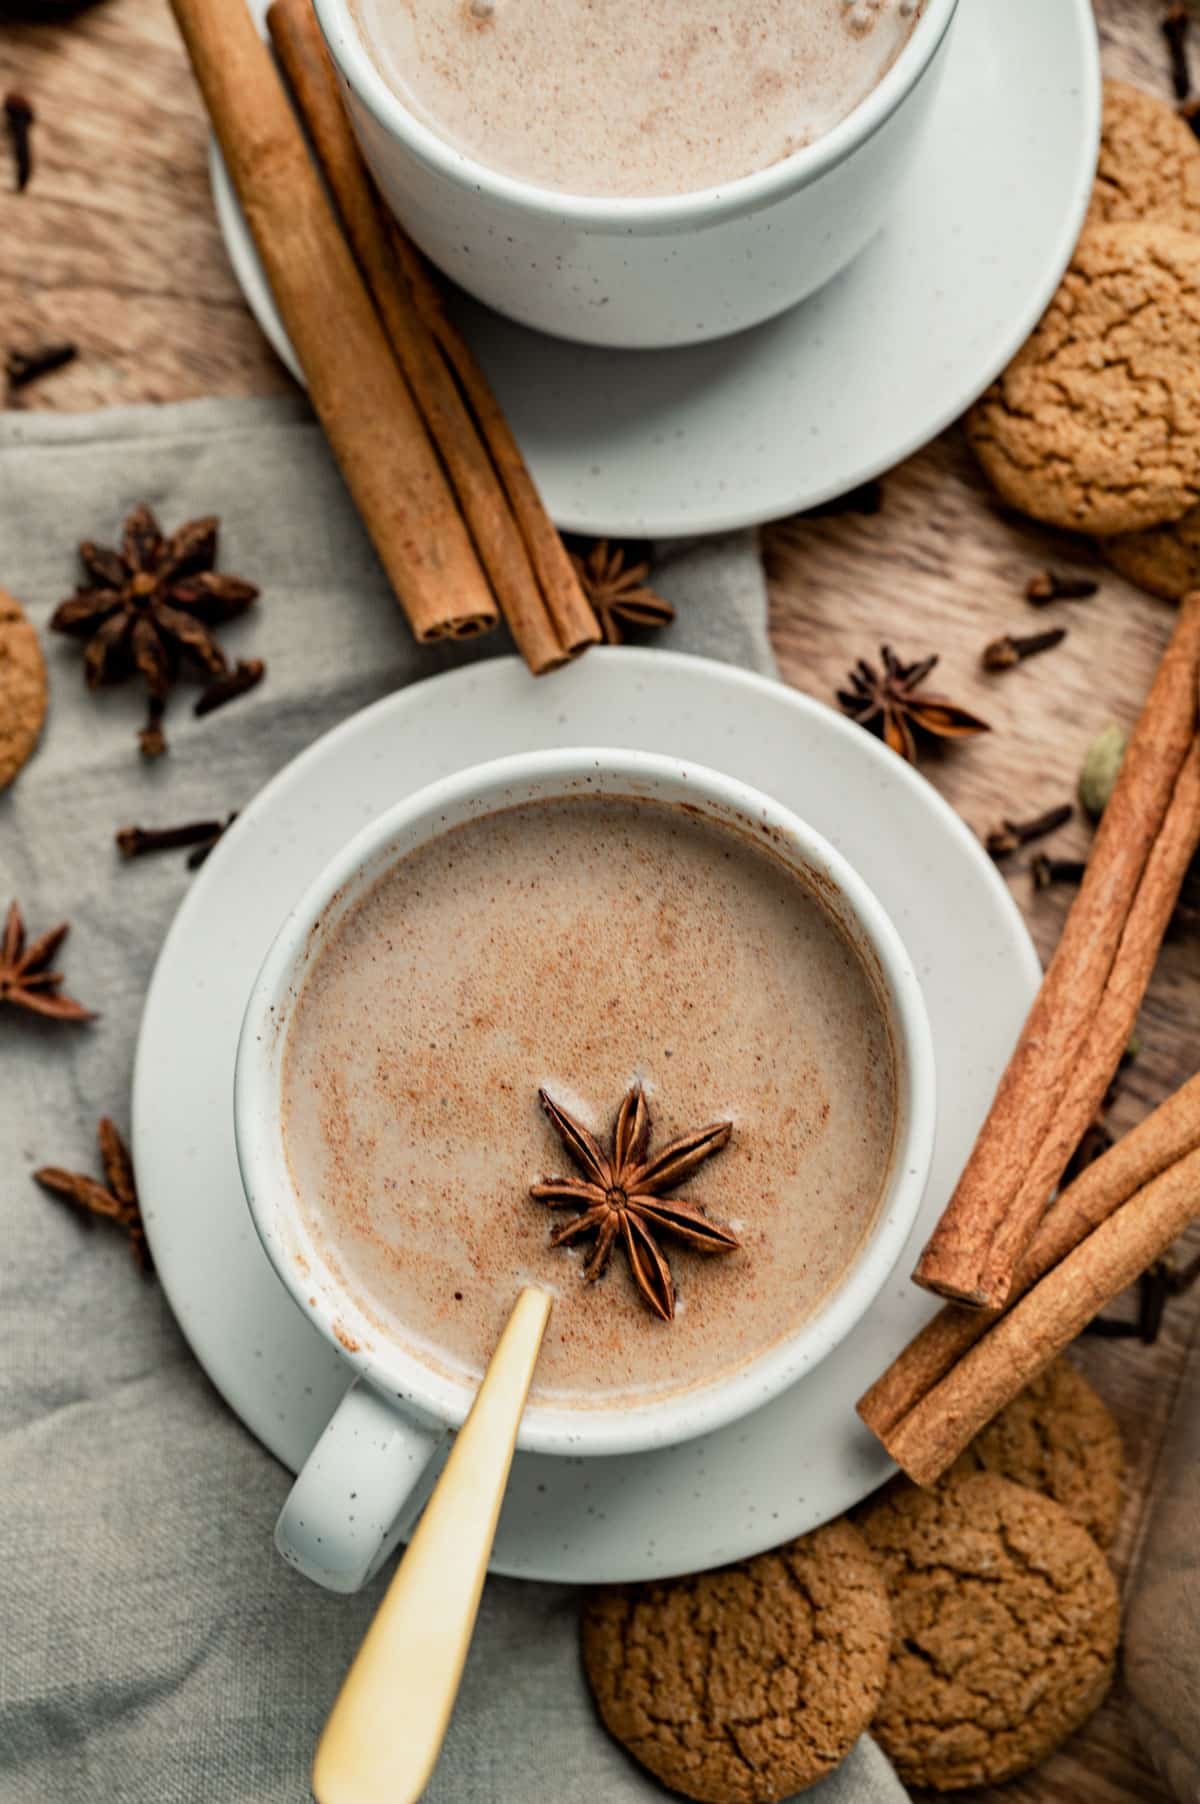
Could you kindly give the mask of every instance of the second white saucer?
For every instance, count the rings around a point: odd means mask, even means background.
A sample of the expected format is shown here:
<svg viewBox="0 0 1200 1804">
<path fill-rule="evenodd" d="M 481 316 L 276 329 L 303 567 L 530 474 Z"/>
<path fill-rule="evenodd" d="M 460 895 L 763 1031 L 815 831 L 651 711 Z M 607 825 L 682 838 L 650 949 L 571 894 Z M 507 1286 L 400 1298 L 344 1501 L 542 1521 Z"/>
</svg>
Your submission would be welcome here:
<svg viewBox="0 0 1200 1804">
<path fill-rule="evenodd" d="M 249 988 L 280 922 L 309 882 L 359 826 L 438 777 L 515 751 L 601 742 L 704 762 L 775 797 L 833 842 L 878 896 L 906 945 L 922 986 L 934 1039 L 939 1099 L 932 1177 L 910 1240 L 867 1315 L 810 1378 L 717 1433 L 654 1453 L 588 1459 L 518 1453 L 496 1540 L 493 1568 L 520 1576 L 585 1582 L 654 1577 L 724 1563 L 800 1534 L 856 1502 L 888 1475 L 891 1463 L 854 1414 L 854 1401 L 935 1306 L 908 1275 L 957 1178 L 1039 980 L 1038 960 L 1008 889 L 977 840 L 928 783 L 862 729 L 782 684 L 696 657 L 627 648 L 598 650 L 542 683 L 513 658 L 484 662 L 401 690 L 340 725 L 286 767 L 242 812 L 193 883 L 162 948 L 145 1008 L 134 1080 L 133 1152 L 155 1266 L 180 1325 L 209 1376 L 247 1426 L 295 1471 L 305 1460 L 347 1384 L 349 1370 L 284 1291 L 255 1234 L 240 1182 L 233 1135 L 233 1058 Z"/>
<path fill-rule="evenodd" d="M 1100 79 L 1091 0 L 961 0 L 940 93 L 913 171 L 888 226 L 844 273 L 809 301 L 761 328 L 695 348 L 665 352 L 623 352 L 577 346 L 529 331 L 461 297 L 457 313 L 513 424 L 552 515 L 561 527 L 597 535 L 670 537 L 723 530 L 788 514 L 844 492 L 907 457 L 956 418 L 1010 358 L 1041 315 L 1070 256 L 1087 205 L 1098 143 Z M 237 277 L 261 326 L 283 360 L 299 373 L 223 164 L 214 146 L 211 173 L 218 216 Z M 268 0 L 247 0 L 261 22 Z"/>
</svg>

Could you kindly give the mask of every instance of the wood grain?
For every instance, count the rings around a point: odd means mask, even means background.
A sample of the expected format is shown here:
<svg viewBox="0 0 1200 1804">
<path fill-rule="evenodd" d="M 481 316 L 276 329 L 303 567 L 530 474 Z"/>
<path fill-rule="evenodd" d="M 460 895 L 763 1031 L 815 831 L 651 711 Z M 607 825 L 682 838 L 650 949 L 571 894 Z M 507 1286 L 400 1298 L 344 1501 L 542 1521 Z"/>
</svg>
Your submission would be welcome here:
<svg viewBox="0 0 1200 1804">
<path fill-rule="evenodd" d="M 800 688 L 829 700 L 851 661 L 890 640 L 907 657 L 940 652 L 936 683 L 985 715 L 994 729 L 987 739 L 924 756 L 923 771 L 977 831 L 1072 798 L 1081 755 L 1094 733 L 1111 719 L 1131 723 L 1170 628 L 1171 611 L 1104 570 L 1084 544 L 1013 521 L 993 502 L 956 428 L 888 476 L 880 515 L 780 524 L 764 534 L 771 582 L 771 631 L 784 677 Z M 283 391 L 290 383 L 241 302 L 217 229 L 208 192 L 206 126 L 168 10 L 159 0 L 103 0 L 64 25 L 0 25 L 0 89 L 23 90 L 37 106 L 35 178 L 23 196 L 0 193 L 0 347 L 71 337 L 82 347 L 78 363 L 9 399 L 11 405 L 72 410 L 127 402 Z M 1169 1407 L 1200 1315 L 1200 1293 L 1174 1303 L 1158 1346 L 1084 1340 L 1077 1356 L 1120 1419 L 1129 1458 L 1128 1497 L 1114 1559 L 1123 1576 L 1135 1552 Z M 1132 1737 L 1119 1689 L 1087 1728 L 1034 1775 L 974 1797 L 1002 1804 L 1167 1804 L 1168 1796 Z M 1140 1019 L 1144 1049 L 1125 1077 L 1109 1121 L 1120 1132 L 1196 1069 L 1200 955 L 1195 927 L 1169 939 Z M 1160 0 L 1096 0 L 1107 71 L 1167 94 Z M 997 633 L 1060 622 L 1069 628 L 1064 646 L 1001 675 L 981 672 L 979 651 Z M 1024 852 L 1006 863 L 1005 873 L 1044 958 L 1058 935 L 1070 894 L 1033 891 Z M 1095 599 L 1034 611 L 1021 596 L 1027 577 L 1047 564 L 1097 573 L 1102 589 Z M 1084 854 L 1089 828 L 1078 818 L 1051 842 L 1064 857 Z M 1193 50 L 1200 78 L 1200 22 Z"/>
<path fill-rule="evenodd" d="M 19 89 L 36 107 L 33 180 L 22 195 L 12 195 L 0 145 L 0 343 L 5 347 L 68 338 L 81 346 L 77 363 L 10 399 L 10 404 L 72 410 L 122 403 L 281 391 L 291 384 L 242 303 L 213 215 L 207 176 L 207 126 L 172 17 L 160 0 L 104 0 L 62 25 L 0 25 L 0 90 Z"/>
</svg>

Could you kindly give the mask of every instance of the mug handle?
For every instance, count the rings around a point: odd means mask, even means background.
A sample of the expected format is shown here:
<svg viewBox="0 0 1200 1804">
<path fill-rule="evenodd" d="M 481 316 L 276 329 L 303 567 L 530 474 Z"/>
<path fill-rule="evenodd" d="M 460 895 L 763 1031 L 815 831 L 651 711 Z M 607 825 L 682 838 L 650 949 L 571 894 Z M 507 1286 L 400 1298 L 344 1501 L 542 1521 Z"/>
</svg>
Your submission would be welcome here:
<svg viewBox="0 0 1200 1804">
<path fill-rule="evenodd" d="M 376 1573 L 392 1553 L 423 1502 L 428 1487 L 419 1482 L 430 1467 L 446 1431 L 405 1416 L 360 1377 L 353 1381 L 294 1483 L 275 1526 L 275 1543 L 284 1560 L 315 1582 L 338 1593 L 356 1592 Z"/>
</svg>

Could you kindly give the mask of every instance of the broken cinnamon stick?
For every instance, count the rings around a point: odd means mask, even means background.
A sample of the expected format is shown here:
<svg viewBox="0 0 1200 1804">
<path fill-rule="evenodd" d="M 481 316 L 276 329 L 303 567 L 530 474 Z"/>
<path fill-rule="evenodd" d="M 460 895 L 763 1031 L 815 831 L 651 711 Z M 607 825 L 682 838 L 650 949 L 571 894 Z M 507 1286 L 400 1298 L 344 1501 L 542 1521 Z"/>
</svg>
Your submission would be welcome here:
<svg viewBox="0 0 1200 1804">
<path fill-rule="evenodd" d="M 1044 1369 L 1098 1313 L 1160 1256 L 1200 1212 L 1200 1152 L 1197 1148 L 1174 1163 L 1125 1201 L 1010 1309 L 1004 1312 L 977 1342 L 907 1414 L 879 1436 L 891 1456 L 917 1484 L 931 1485 L 945 1472 L 979 1430 Z"/>
<path fill-rule="evenodd" d="M 305 373 L 311 398 L 360 514 L 418 640 L 473 636 L 496 625 L 496 604 L 430 439 L 322 187 L 265 43 L 261 40 L 244 0 L 171 0 L 175 17 L 286 329 Z"/>
<path fill-rule="evenodd" d="M 274 0 L 266 15 L 271 39 L 339 212 L 352 249 L 418 407 L 441 458 L 515 642 L 536 674 L 558 666 L 581 644 L 562 644 L 543 596 L 521 532 L 493 464 L 439 348 L 416 307 L 392 244 L 383 206 L 354 139 L 311 0 Z"/>
<path fill-rule="evenodd" d="M 1056 1170 L 1047 1144 L 1111 976 L 1132 910 L 1195 736 L 1200 665 L 1200 593 L 1182 602 L 1179 619 L 1127 748 L 1118 780 L 1100 825 L 1089 862 L 1060 941 L 962 1177 L 916 1268 L 915 1281 L 936 1293 L 975 1307 L 996 1308 L 1004 1302 L 1020 1255 L 1035 1231 L 1049 1189 L 1060 1174 L 1078 1134 L 1057 1136 L 1067 1142 Z M 1141 910 L 1146 920 L 1160 917 L 1164 859 L 1155 860 Z M 1036 1161 L 1037 1187 L 1027 1182 Z M 1115 1067 L 1104 1072 L 1104 1088 Z"/>
<path fill-rule="evenodd" d="M 1051 1204 L 1019 1266 L 1010 1291 L 1010 1303 L 1015 1303 L 1080 1244 L 1101 1223 L 1145 1185 L 1200 1146 L 1200 1077 L 1199 1073 L 1093 1163 Z M 997 1315 L 948 1303 L 922 1328 L 858 1402 L 858 1414 L 882 1441 L 994 1325 Z"/>
</svg>

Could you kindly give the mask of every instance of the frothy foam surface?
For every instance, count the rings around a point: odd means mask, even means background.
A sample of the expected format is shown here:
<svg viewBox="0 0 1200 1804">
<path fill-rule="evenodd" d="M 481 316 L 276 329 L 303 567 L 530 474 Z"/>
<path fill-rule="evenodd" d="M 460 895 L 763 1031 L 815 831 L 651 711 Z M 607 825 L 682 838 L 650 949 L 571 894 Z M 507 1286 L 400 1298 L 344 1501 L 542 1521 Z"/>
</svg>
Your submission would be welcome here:
<svg viewBox="0 0 1200 1804">
<path fill-rule="evenodd" d="M 893 1150 L 895 1072 L 889 1030 L 865 965 L 820 904 L 764 845 L 666 805 L 592 799 L 524 804 L 449 833 L 395 864 L 332 931 L 303 987 L 288 1028 L 283 1075 L 285 1142 L 303 1213 L 321 1253 L 380 1328 L 455 1377 L 479 1376 L 522 1283 L 542 1284 L 556 1299 L 534 1383 L 534 1398 L 572 1407 L 650 1398 L 711 1381 L 763 1353 L 813 1312 L 847 1270 L 877 1214 Z M 679 1292 L 676 1320 L 664 1325 L 639 1300 L 618 1250 L 598 1283 L 581 1277 L 588 1248 L 551 1249 L 548 1235 L 561 1214 L 529 1199 L 529 1184 L 573 1170 L 536 1100 L 541 1084 L 602 1137 L 633 1079 L 645 1082 L 656 1145 L 717 1118 L 733 1120 L 733 1140 L 681 1189 L 739 1235 L 741 1250 L 709 1257 L 662 1240 Z"/>
<path fill-rule="evenodd" d="M 882 78 L 910 34 L 922 0 L 687 0 L 687 4 L 645 4 L 645 0 L 354 0 L 360 29 L 380 72 L 409 110 L 451 144 L 490 167 L 542 186 L 582 195 L 645 196 L 695 191 L 765 168 L 820 137 L 849 114 Z"/>
</svg>

